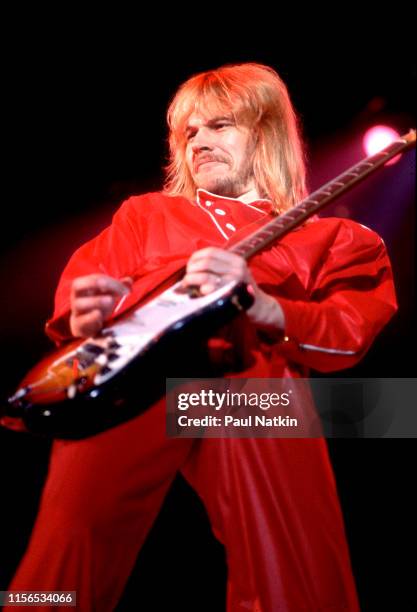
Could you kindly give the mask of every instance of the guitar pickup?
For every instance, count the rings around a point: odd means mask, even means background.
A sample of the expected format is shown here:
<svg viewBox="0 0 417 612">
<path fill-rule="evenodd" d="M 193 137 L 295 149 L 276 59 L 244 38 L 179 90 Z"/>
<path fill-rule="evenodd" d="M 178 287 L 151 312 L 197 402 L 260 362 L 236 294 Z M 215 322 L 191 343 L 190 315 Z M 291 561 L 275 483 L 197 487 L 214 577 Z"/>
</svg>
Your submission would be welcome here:
<svg viewBox="0 0 417 612">
<path fill-rule="evenodd" d="M 113 340 L 109 342 L 107 348 L 112 350 L 120 348 L 122 346 L 115 340 Z"/>
<path fill-rule="evenodd" d="M 81 350 L 94 355 L 99 355 L 106 351 L 104 350 L 106 349 L 96 344 L 88 343 L 84 345 L 83 345 Z"/>
<path fill-rule="evenodd" d="M 111 368 L 107 366 L 103 366 L 100 371 L 100 375 L 102 376 L 106 376 L 105 375 L 112 372 L 112 370 Z"/>
<path fill-rule="evenodd" d="M 77 353 L 75 357 L 70 357 L 72 358 L 67 359 L 65 363 L 71 368 L 75 367 L 78 371 L 82 371 L 88 368 L 95 361 L 91 357 L 91 355 L 85 355 L 81 353 Z"/>
<path fill-rule="evenodd" d="M 105 353 L 105 349 L 98 345 L 92 343 L 88 343 L 78 348 L 73 357 L 69 358 L 66 362 L 68 366 L 72 368 L 75 367 L 79 370 L 84 370 L 91 366 L 96 360 Z"/>
<path fill-rule="evenodd" d="M 174 290 L 174 292 L 181 295 L 184 294 L 188 294 L 190 298 L 194 298 L 201 297 L 201 294 L 198 286 L 194 286 L 192 285 L 185 287 L 181 285 L 178 285 Z"/>
</svg>

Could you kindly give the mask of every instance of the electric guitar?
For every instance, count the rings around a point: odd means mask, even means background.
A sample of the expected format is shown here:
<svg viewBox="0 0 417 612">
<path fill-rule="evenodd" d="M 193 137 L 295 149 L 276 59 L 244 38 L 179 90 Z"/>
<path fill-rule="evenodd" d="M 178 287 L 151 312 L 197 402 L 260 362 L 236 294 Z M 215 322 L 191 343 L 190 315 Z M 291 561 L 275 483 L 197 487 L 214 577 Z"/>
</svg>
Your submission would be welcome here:
<svg viewBox="0 0 417 612">
<path fill-rule="evenodd" d="M 181 284 L 184 268 L 175 274 L 173 284 L 154 297 L 135 306 L 103 329 L 97 336 L 84 340 L 71 341 L 42 360 L 25 377 L 14 394 L 2 409 L 4 426 L 64 438 L 81 438 L 106 430 L 143 412 L 165 391 L 161 382 L 166 373 L 164 364 L 175 355 L 176 347 L 196 344 L 252 305 L 253 299 L 245 284 L 234 282 L 224 284 L 208 295 L 202 296 L 196 291 L 184 291 Z M 415 145 L 416 133 L 412 130 L 380 152 L 361 161 L 317 190 L 290 210 L 265 224 L 249 236 L 230 246 L 229 250 L 247 259 L 278 240 L 382 166 L 392 158 Z"/>
</svg>

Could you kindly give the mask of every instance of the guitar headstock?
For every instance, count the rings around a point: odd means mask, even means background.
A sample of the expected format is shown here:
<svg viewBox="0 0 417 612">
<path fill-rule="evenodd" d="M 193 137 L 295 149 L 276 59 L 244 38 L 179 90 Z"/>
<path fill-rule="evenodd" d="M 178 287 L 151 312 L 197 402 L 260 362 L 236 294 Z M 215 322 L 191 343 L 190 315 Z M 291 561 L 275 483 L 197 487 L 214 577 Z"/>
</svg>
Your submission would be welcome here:
<svg viewBox="0 0 417 612">
<path fill-rule="evenodd" d="M 401 140 L 406 141 L 411 147 L 416 141 L 416 130 L 414 129 L 410 129 L 409 132 L 401 137 Z"/>
</svg>

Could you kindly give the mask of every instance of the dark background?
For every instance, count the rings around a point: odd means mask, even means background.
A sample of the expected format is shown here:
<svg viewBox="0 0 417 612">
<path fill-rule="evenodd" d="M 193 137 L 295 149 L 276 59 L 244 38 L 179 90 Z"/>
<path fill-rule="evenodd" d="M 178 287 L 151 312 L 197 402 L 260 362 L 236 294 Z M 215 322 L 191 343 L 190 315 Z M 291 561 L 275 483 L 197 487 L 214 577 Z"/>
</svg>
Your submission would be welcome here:
<svg viewBox="0 0 417 612">
<path fill-rule="evenodd" d="M 3 239 L 1 244 L 2 398 L 13 389 L 25 372 L 52 346 L 43 334 L 43 323 L 51 313 L 54 289 L 64 264 L 74 249 L 107 225 L 120 202 L 130 194 L 159 189 L 166 152 L 165 106 L 180 83 L 193 73 L 230 62 L 255 61 L 272 65 L 286 81 L 303 125 L 310 163 L 310 184 L 313 189 L 361 158 L 360 135 L 370 124 L 388 122 L 402 133 L 415 125 L 415 70 L 411 42 L 404 32 L 410 25 L 410 16 L 399 11 L 364 27 L 354 23 L 346 34 L 334 26 L 305 35 L 283 22 L 266 31 L 267 15 L 256 17 L 248 29 L 226 28 L 220 16 L 207 15 L 208 28 L 203 30 L 199 18 L 187 28 L 166 34 L 153 22 L 125 23 L 77 18 L 66 31 L 69 19 L 55 16 L 54 27 L 33 28 L 29 14 L 20 22 L 5 51 L 3 131 Z M 415 477 L 415 440 L 329 440 L 363 610 L 412 610 L 417 602 L 410 560 L 414 556 L 412 482 Z M 177 605 L 183 610 L 222 610 L 226 572 L 222 547 L 213 539 L 201 502 L 181 479 L 177 479 L 140 558 L 118 609 L 167 609 Z M 353 217 L 382 234 L 393 262 L 400 309 L 360 365 L 342 375 L 365 377 L 415 377 L 414 292 L 414 152 L 409 153 L 337 203 L 326 213 Z M 5 589 L 28 540 L 46 470 L 49 445 L 43 440 L 0 429 L 2 492 L 2 529 L 0 559 L 0 589 Z"/>
</svg>

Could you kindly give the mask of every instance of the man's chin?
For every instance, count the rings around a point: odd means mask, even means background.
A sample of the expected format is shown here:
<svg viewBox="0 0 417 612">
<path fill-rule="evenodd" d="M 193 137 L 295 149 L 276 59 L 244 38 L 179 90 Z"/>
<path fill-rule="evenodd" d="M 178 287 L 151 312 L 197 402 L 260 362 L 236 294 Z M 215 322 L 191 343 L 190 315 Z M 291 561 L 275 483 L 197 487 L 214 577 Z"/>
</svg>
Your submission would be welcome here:
<svg viewBox="0 0 417 612">
<path fill-rule="evenodd" d="M 219 180 L 207 181 L 199 181 L 199 184 L 197 184 L 197 188 L 200 188 L 211 193 L 221 196 L 228 197 L 238 197 L 237 190 L 238 192 L 237 186 L 233 182 L 229 181 Z"/>
</svg>

